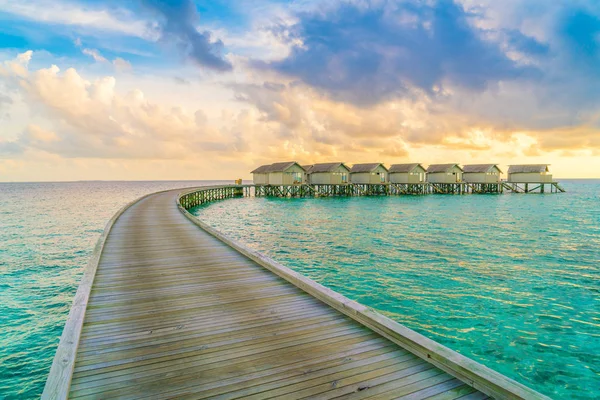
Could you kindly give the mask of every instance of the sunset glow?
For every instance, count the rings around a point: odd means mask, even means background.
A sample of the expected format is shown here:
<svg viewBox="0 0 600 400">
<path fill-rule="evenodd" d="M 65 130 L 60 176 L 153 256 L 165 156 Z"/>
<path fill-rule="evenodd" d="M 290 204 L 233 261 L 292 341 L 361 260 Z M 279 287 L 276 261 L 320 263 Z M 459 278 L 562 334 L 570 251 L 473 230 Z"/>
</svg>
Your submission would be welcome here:
<svg viewBox="0 0 600 400">
<path fill-rule="evenodd" d="M 332 161 L 400 163 L 498 163 L 505 172 L 508 164 L 549 163 L 556 178 L 600 178 L 600 10 L 594 1 L 492 0 L 387 1 L 369 0 L 283 2 L 274 0 L 240 1 L 145 0 L 141 2 L 0 0 L 0 181 L 216 179 L 250 178 L 250 171 L 259 165 L 292 159 L 304 164 Z"/>
</svg>

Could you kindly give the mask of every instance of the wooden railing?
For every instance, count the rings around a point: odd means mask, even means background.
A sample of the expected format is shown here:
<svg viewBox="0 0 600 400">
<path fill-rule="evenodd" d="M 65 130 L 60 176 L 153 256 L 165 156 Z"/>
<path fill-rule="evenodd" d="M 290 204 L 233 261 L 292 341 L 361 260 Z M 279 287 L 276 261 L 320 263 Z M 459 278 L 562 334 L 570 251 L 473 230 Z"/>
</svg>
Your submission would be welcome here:
<svg viewBox="0 0 600 400">
<path fill-rule="evenodd" d="M 180 195 L 177 202 L 185 209 L 188 210 L 194 207 L 213 201 L 237 197 L 249 196 L 254 185 L 224 185 L 220 186 L 210 186 L 198 188 Z"/>
</svg>

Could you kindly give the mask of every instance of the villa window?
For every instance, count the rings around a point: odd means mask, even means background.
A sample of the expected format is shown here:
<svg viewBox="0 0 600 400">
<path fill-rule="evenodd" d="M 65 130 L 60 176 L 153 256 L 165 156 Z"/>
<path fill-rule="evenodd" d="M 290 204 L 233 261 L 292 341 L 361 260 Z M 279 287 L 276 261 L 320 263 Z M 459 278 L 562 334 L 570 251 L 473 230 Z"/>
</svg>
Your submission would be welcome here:
<svg viewBox="0 0 600 400">
<path fill-rule="evenodd" d="M 292 179 L 294 184 L 302 183 L 302 173 L 300 172 L 294 172 L 290 173 L 292 175 Z"/>
</svg>

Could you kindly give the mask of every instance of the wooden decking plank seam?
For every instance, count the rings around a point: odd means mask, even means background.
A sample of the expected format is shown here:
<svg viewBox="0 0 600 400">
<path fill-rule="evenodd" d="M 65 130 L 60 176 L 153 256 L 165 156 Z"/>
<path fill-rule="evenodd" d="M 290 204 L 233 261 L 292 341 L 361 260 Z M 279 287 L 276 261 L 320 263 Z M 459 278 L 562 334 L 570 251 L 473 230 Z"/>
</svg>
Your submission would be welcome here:
<svg viewBox="0 0 600 400">
<path fill-rule="evenodd" d="M 421 391 L 449 381 L 453 381 L 457 379 L 446 373 L 442 373 L 430 376 L 423 379 L 419 379 L 409 384 L 402 384 L 392 388 L 390 384 L 390 390 L 383 392 L 371 397 L 367 396 L 366 398 L 377 399 L 384 400 L 382 399 L 397 398 L 405 398 L 413 395 Z M 369 395 L 368 390 L 365 394 Z"/>
<path fill-rule="evenodd" d="M 266 331 L 262 335 L 271 336 L 277 333 L 279 337 L 281 330 L 271 331 L 268 328 L 263 330 L 263 324 L 254 324 L 249 327 L 237 323 L 234 328 L 226 329 L 220 328 L 214 330 L 210 329 L 203 331 L 192 331 L 189 335 L 173 336 L 173 335 L 160 338 L 152 337 L 152 341 L 141 341 L 138 343 L 130 343 L 126 344 L 122 342 L 118 345 L 101 348 L 91 349 L 81 353 L 82 360 L 94 355 L 99 355 L 129 350 L 137 348 L 154 347 L 162 348 L 163 345 L 175 342 L 179 345 L 196 340 L 207 340 L 212 337 L 217 337 L 225 335 L 232 337 L 236 335 L 251 336 L 259 335 L 260 331 Z M 309 326 L 318 321 L 335 322 L 342 324 L 346 321 L 340 320 L 335 320 L 336 316 L 319 314 L 312 312 L 305 315 L 298 316 L 285 320 L 277 318 L 267 321 L 279 329 L 286 327 L 285 322 L 294 325 Z"/>
<path fill-rule="evenodd" d="M 253 294 L 244 299 L 238 299 L 234 301 L 220 303 L 214 299 L 200 304 L 196 304 L 192 307 L 174 307 L 162 309 L 158 312 L 158 311 L 152 313 L 151 316 L 155 316 L 161 314 L 167 314 L 176 311 L 191 313 L 201 309 L 219 304 L 234 304 L 246 301 L 254 301 L 277 297 L 284 297 L 290 295 L 294 295 L 294 292 L 287 289 L 281 289 L 282 293 L 276 292 L 274 293 L 270 293 L 260 296 Z M 107 321 L 111 321 L 130 318 L 136 316 L 142 318 L 148 313 L 138 312 L 135 311 L 127 314 L 121 314 L 118 316 L 108 316 L 100 318 L 96 318 L 87 322 L 90 325 L 94 324 L 107 323 Z"/>
<path fill-rule="evenodd" d="M 404 354 L 399 358 L 391 353 L 380 355 L 347 363 L 340 366 L 316 368 L 309 373 L 298 371 L 295 375 L 286 371 L 287 375 L 281 376 L 271 375 L 261 376 L 262 379 L 246 380 L 242 377 L 235 377 L 227 381 L 221 381 L 214 385 L 196 385 L 192 379 L 191 384 L 183 385 L 175 391 L 171 386 L 165 393 L 169 397 L 182 395 L 197 398 L 211 398 L 215 396 L 223 396 L 230 393 L 235 397 L 251 398 L 249 392 L 254 392 L 260 397 L 264 396 L 268 388 L 274 389 L 285 388 L 307 384 L 312 385 L 316 381 L 331 381 L 336 374 L 341 375 L 353 374 L 366 369 L 373 370 L 394 365 L 398 367 L 408 362 L 412 362 L 417 359 L 412 355 Z M 239 384 L 244 386 L 243 394 L 240 393 Z M 230 382 L 238 385 L 229 385 Z"/>
<path fill-rule="evenodd" d="M 138 325 L 129 327 L 135 330 L 130 333 L 124 334 L 120 329 L 117 335 L 111 335 L 107 334 L 98 339 L 92 339 L 82 338 L 82 344 L 92 347 L 110 345 L 116 341 L 121 342 L 125 342 L 146 339 L 151 333 L 155 337 L 163 335 L 168 335 L 174 332 L 180 333 L 189 332 L 199 329 L 215 327 L 223 327 L 238 324 L 239 321 L 243 321 L 251 317 L 255 317 L 257 321 L 262 318 L 277 316 L 288 311 L 302 312 L 309 311 L 316 311 L 314 307 L 309 303 L 304 305 L 302 302 L 287 303 L 285 307 L 270 308 L 257 311 L 251 311 L 250 316 L 242 310 L 234 313 L 232 317 L 213 325 L 211 321 L 206 321 L 206 317 L 202 317 L 191 320 L 186 319 L 185 321 L 175 320 L 170 324 L 158 327 L 153 324 L 150 328 L 139 329 Z M 326 315 L 333 317 L 331 313 L 323 313 L 324 317 Z"/>
<path fill-rule="evenodd" d="M 369 380 L 379 379 L 383 381 L 388 380 L 395 374 L 400 374 L 407 375 L 424 368 L 430 368 L 423 360 L 413 356 L 412 358 L 396 363 L 392 362 L 378 363 L 361 367 L 355 368 L 351 370 L 333 374 L 292 385 L 282 387 L 272 390 L 260 392 L 252 396 L 247 396 L 246 399 L 262 399 L 277 398 L 281 396 L 293 394 L 294 398 L 299 398 L 308 397 L 315 398 L 321 394 L 332 391 L 354 391 L 355 385 L 360 385 Z"/>
<path fill-rule="evenodd" d="M 369 398 L 376 398 L 384 393 L 388 392 L 390 388 L 395 389 L 404 388 L 416 382 L 420 382 L 432 377 L 441 376 L 452 378 L 447 374 L 428 363 L 424 361 L 417 366 L 409 368 L 403 371 L 388 374 L 372 379 L 368 379 L 354 386 L 347 387 L 340 390 L 333 390 L 324 393 L 320 396 L 315 396 L 314 399 L 328 399 L 332 398 L 339 399 L 350 399 L 355 400 Z M 382 398 L 393 398 L 393 396 L 383 394 Z"/>
<path fill-rule="evenodd" d="M 163 371 L 153 371 L 154 375 L 144 375 L 136 376 L 130 383 L 138 387 L 147 383 L 151 385 L 161 385 L 162 380 L 168 380 L 168 390 L 161 393 L 166 396 L 172 396 L 177 395 L 178 390 L 189 391 L 193 388 L 194 393 L 205 393 L 209 390 L 214 390 L 227 392 L 231 391 L 230 384 L 245 382 L 246 387 L 255 386 L 251 381 L 260 379 L 270 382 L 295 376 L 300 380 L 307 379 L 307 373 L 305 369 L 307 365 L 311 367 L 311 373 L 326 370 L 329 366 L 352 362 L 348 359 L 347 354 L 362 354 L 345 351 L 342 356 L 338 354 L 330 355 L 324 361 L 322 357 L 316 360 L 303 360 L 302 368 L 298 369 L 296 360 L 282 361 L 274 366 L 264 366 L 257 368 L 253 368 L 251 373 L 239 374 L 239 363 L 234 363 L 221 367 L 198 370 L 180 368 L 176 370 Z M 404 359 L 414 359 L 414 356 L 390 347 L 385 347 L 376 350 L 372 350 L 366 354 L 375 352 L 379 354 L 364 358 L 366 360 L 379 359 L 371 362 L 387 359 L 392 362 L 400 356 Z M 109 390 L 121 388 L 125 383 L 121 380 L 119 384 L 111 386 Z M 358 360 L 353 363 L 359 362 L 364 359 L 357 356 Z M 109 387 L 102 385 L 102 391 Z M 203 379 L 194 379 L 195 375 Z M 89 393 L 83 391 L 79 393 Z M 165 376 L 157 376 L 161 374 Z"/>
<path fill-rule="evenodd" d="M 225 387 L 219 387 L 217 391 L 213 390 L 209 391 L 203 388 L 201 392 L 196 388 L 187 391 L 198 398 L 204 398 L 216 396 L 220 398 L 232 398 L 247 397 L 253 395 L 257 395 L 261 396 L 265 391 L 286 388 L 289 392 L 289 388 L 293 385 L 298 385 L 308 382 L 314 383 L 316 379 L 320 379 L 331 380 L 336 373 L 349 373 L 357 368 L 362 368 L 368 365 L 383 363 L 388 364 L 393 364 L 416 359 L 413 355 L 406 353 L 402 353 L 396 349 L 389 352 L 378 354 L 364 358 L 352 358 L 339 360 L 335 363 L 329 363 L 315 366 L 307 370 L 301 370 L 290 372 L 286 371 L 287 375 L 280 374 L 268 376 L 268 379 L 236 382 L 232 385 Z"/>
<path fill-rule="evenodd" d="M 134 333 L 145 332 L 149 329 L 154 330 L 168 329 L 181 324 L 188 324 L 194 327 L 198 322 L 209 323 L 205 320 L 220 315 L 221 310 L 214 310 L 208 309 L 203 313 L 199 313 L 190 318 L 186 318 L 183 322 L 180 316 L 170 316 L 170 318 L 163 317 L 150 320 L 145 319 L 143 324 L 137 319 L 135 326 L 131 326 L 126 322 L 122 322 L 118 324 L 106 324 L 98 326 L 92 332 L 85 332 L 82 334 L 83 342 L 92 341 L 100 337 L 105 338 L 109 333 L 118 331 L 126 335 Z M 311 306 L 310 299 L 298 298 L 292 295 L 280 302 L 275 302 L 263 303 L 260 308 L 253 304 L 242 303 L 229 310 L 233 315 L 247 313 L 254 315 L 262 315 L 266 313 L 277 312 L 280 306 L 284 308 L 296 305 L 302 309 L 306 306 Z M 120 336 L 114 337 L 118 340 Z M 235 324 L 235 319 L 231 321 Z M 100 331 L 100 327 L 105 329 Z"/>
<path fill-rule="evenodd" d="M 272 282 L 272 280 L 259 277 L 252 277 L 252 278 L 232 280 L 226 283 L 199 285 L 195 287 L 191 287 L 183 288 L 179 291 L 167 291 L 167 290 L 156 292 L 152 294 L 148 293 L 138 294 L 129 297 L 119 296 L 100 298 L 95 298 L 94 304 L 89 307 L 96 308 L 101 308 L 105 304 L 119 304 L 124 303 L 128 304 L 143 303 L 149 299 L 164 298 L 164 299 L 177 298 L 177 294 L 186 295 L 183 297 L 194 296 L 198 296 L 198 291 L 212 290 L 213 291 L 222 290 L 225 288 L 234 288 L 238 286 L 243 288 L 245 284 L 251 284 Z"/>
<path fill-rule="evenodd" d="M 148 296 L 136 299 L 138 301 L 131 301 L 124 304 L 103 304 L 103 307 L 98 306 L 90 309 L 91 315 L 95 315 L 106 312 L 117 313 L 121 310 L 132 309 L 139 309 L 145 307 L 151 306 L 177 304 L 179 298 L 184 305 L 186 301 L 190 301 L 204 299 L 225 298 L 233 296 L 231 292 L 244 286 L 239 284 L 233 279 L 231 283 L 215 288 L 210 287 L 200 293 L 200 289 L 194 293 L 184 293 L 187 295 L 178 297 L 170 296 L 166 298 L 155 296 Z M 254 292 L 261 291 L 275 287 L 281 287 L 274 282 L 252 281 L 254 288 L 258 290 Z M 223 293 L 224 289 L 228 289 L 226 294 Z M 156 294 L 164 294 L 162 292 Z"/>
<path fill-rule="evenodd" d="M 172 295 L 173 291 L 175 291 L 179 288 L 175 286 L 174 287 L 152 288 L 137 289 L 134 291 L 125 291 L 115 292 L 103 295 L 94 292 L 94 300 L 102 301 L 112 299 L 127 299 L 136 296 L 141 296 L 140 301 L 145 298 L 163 294 L 166 295 Z M 191 284 L 185 284 L 178 287 L 183 291 L 187 291 L 196 289 L 200 290 L 204 287 Z M 303 296 L 304 294 L 300 293 L 295 295 L 299 297 Z M 311 297 L 307 295 L 304 297 Z M 225 284 L 224 287 L 228 287 Z"/>
<path fill-rule="evenodd" d="M 76 365 L 75 371 L 78 372 L 93 370 L 121 365 L 160 359 L 164 361 L 168 359 L 178 359 L 206 349 L 203 345 L 187 347 L 166 353 L 162 353 L 132 357 L 125 360 L 118 360 L 107 362 L 96 363 L 87 365 Z M 310 347 L 314 342 L 313 338 L 306 338 L 291 344 L 286 342 L 280 344 L 275 340 L 265 346 L 254 348 L 247 348 L 238 352 L 230 358 L 237 358 L 262 354 L 269 357 L 276 356 L 278 350 L 287 349 L 301 346 Z M 337 333 L 333 335 L 321 340 L 319 344 L 314 346 L 320 346 L 342 340 L 338 337 L 350 336 L 350 338 L 344 340 L 368 340 L 372 338 L 372 333 L 361 332 L 357 334 L 352 328 L 346 328 L 350 331 L 343 331 L 338 335 Z"/>
<path fill-rule="evenodd" d="M 288 362 L 284 362 L 278 369 L 272 370 L 268 364 L 255 364 L 253 359 L 245 362 L 255 369 L 263 368 L 269 371 L 277 372 L 285 368 L 293 368 L 305 371 L 310 371 L 312 366 L 327 362 L 341 358 L 345 359 L 362 353 L 398 351 L 397 347 L 385 343 L 380 339 L 374 339 L 351 347 L 347 350 L 336 353 L 332 353 L 324 349 L 322 353 L 297 353 L 295 357 Z M 155 363 L 134 367 L 129 374 L 120 374 L 120 370 L 79 378 L 77 382 L 93 382 L 97 380 L 122 379 L 129 379 L 129 377 L 145 376 L 148 372 L 152 374 L 172 371 L 172 364 Z M 184 368 L 193 368 L 201 366 L 205 364 L 206 360 L 196 355 L 185 359 L 179 359 L 177 366 Z M 238 366 L 243 365 L 243 362 L 238 364 L 228 364 L 226 367 L 234 370 L 235 375 L 239 374 Z"/>
</svg>

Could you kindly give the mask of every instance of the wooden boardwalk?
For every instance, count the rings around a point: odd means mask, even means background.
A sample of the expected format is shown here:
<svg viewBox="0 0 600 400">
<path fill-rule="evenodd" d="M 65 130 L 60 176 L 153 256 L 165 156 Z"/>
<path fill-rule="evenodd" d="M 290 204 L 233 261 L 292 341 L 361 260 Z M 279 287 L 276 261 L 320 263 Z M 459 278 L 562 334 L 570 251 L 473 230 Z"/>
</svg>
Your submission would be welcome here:
<svg viewBox="0 0 600 400">
<path fill-rule="evenodd" d="M 240 398 L 257 399 L 280 398 L 330 398 L 483 399 L 487 396 L 286 281 L 198 227 L 182 214 L 176 203 L 178 191 L 168 191 L 146 197 L 125 210 L 108 232 L 91 287 L 80 337 L 69 341 L 63 337 L 43 398 L 61 398 L 60 379 L 72 379 L 66 386 L 70 398 L 109 399 L 159 399 Z M 68 345 L 75 345 L 74 367 L 68 368 L 68 356 L 61 355 Z"/>
</svg>

